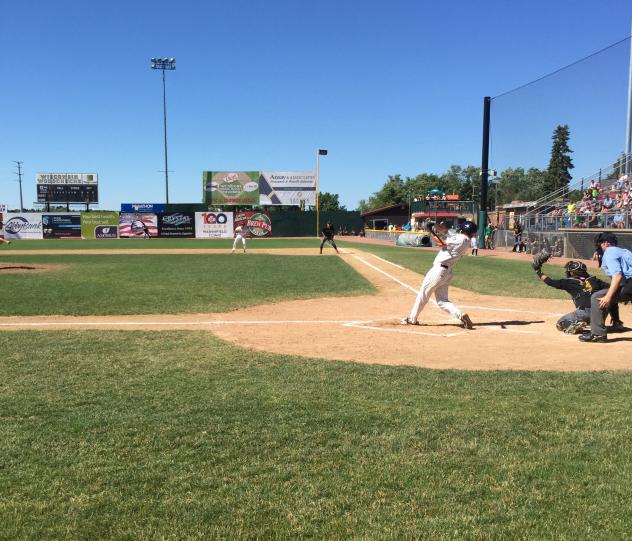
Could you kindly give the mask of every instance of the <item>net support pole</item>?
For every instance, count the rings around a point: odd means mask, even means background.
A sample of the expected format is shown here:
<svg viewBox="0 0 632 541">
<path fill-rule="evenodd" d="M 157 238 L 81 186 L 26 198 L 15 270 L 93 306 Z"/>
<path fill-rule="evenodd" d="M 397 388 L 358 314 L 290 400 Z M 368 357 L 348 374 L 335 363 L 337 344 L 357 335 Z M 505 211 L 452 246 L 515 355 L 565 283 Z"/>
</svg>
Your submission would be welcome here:
<svg viewBox="0 0 632 541">
<path fill-rule="evenodd" d="M 624 171 L 626 175 L 632 173 L 632 155 L 631 157 L 632 149 L 632 30 L 631 28 L 630 49 L 629 69 L 628 88 L 627 127 L 626 132 L 625 155 L 625 166 Z"/>
<path fill-rule="evenodd" d="M 483 129 L 482 148 L 482 154 L 480 178 L 480 194 L 478 222 L 478 243 L 480 247 L 484 247 L 484 231 L 487 224 L 488 185 L 489 173 L 489 154 L 490 122 L 491 97 L 487 96 L 484 100 Z"/>
</svg>

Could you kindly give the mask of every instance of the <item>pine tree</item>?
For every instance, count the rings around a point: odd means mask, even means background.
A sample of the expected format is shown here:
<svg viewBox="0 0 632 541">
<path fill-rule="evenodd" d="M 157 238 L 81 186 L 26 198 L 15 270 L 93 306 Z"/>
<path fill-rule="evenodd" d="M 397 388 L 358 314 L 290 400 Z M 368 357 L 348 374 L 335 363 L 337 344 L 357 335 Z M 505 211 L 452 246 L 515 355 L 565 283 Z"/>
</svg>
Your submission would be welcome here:
<svg viewBox="0 0 632 541">
<path fill-rule="evenodd" d="M 552 137 L 553 142 L 551 152 L 551 156 L 543 188 L 544 193 L 550 193 L 560 189 L 568 187 L 572 178 L 570 170 L 574 168 L 570 155 L 573 151 L 569 148 L 570 131 L 568 125 L 558 125 L 556 128 Z"/>
</svg>

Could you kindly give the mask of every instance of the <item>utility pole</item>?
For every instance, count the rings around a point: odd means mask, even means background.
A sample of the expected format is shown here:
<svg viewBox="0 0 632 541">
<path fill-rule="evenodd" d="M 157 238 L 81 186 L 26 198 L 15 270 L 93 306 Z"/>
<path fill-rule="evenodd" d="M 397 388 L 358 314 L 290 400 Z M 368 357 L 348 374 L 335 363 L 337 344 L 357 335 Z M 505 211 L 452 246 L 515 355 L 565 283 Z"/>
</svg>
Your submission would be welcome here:
<svg viewBox="0 0 632 541">
<path fill-rule="evenodd" d="M 14 161 L 14 162 L 17 166 L 17 171 L 18 172 L 14 173 L 18 175 L 19 188 L 20 194 L 20 208 L 21 212 L 24 212 L 23 202 L 22 189 L 22 173 L 21 168 L 23 164 L 23 162 L 19 161 Z"/>
</svg>

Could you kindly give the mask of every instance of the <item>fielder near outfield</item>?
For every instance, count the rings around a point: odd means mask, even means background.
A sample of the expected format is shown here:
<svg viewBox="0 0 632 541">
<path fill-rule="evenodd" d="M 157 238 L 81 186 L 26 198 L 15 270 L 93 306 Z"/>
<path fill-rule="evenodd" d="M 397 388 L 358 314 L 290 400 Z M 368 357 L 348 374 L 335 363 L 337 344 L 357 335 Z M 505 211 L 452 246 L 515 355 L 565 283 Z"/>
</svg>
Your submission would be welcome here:
<svg viewBox="0 0 632 541">
<path fill-rule="evenodd" d="M 452 268 L 470 247 L 470 239 L 477 234 L 477 225 L 470 221 L 466 221 L 458 226 L 459 230 L 455 233 L 449 233 L 448 229 L 443 223 L 431 227 L 431 233 L 441 248 L 435 259 L 431 268 L 425 276 L 409 315 L 401 320 L 401 325 L 419 325 L 418 316 L 429 300 L 433 292 L 439 307 L 460 321 L 466 329 L 472 329 L 473 325 L 470 317 L 449 301 L 448 294 L 449 284 L 453 277 Z M 441 237 L 445 235 L 445 240 Z"/>
</svg>

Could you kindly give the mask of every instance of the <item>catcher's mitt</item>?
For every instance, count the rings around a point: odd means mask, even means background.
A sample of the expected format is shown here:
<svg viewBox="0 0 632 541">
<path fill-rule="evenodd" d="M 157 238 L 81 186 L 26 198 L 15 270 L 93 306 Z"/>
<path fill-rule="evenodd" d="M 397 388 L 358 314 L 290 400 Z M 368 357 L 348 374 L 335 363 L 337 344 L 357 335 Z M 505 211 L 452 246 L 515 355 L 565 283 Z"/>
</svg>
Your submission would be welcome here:
<svg viewBox="0 0 632 541">
<path fill-rule="evenodd" d="M 550 253 L 546 249 L 534 254 L 531 266 L 536 272 L 541 271 L 542 265 L 547 262 L 550 257 Z"/>
</svg>

